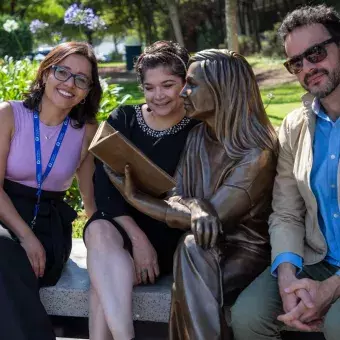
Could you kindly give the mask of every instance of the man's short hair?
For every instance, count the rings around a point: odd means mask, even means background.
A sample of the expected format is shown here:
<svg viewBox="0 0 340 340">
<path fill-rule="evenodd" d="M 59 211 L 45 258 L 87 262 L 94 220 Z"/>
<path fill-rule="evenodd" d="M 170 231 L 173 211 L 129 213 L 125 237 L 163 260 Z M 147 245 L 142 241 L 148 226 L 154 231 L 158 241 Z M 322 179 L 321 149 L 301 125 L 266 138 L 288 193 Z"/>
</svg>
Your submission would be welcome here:
<svg viewBox="0 0 340 340">
<path fill-rule="evenodd" d="M 302 26 L 306 26 L 316 24 L 322 24 L 328 31 L 331 37 L 340 37 L 340 16 L 338 12 L 332 7 L 324 5 L 320 5 L 316 6 L 305 6 L 295 10 L 287 14 L 282 23 L 278 31 L 279 37 L 284 45 L 287 35 L 297 28 Z"/>
</svg>

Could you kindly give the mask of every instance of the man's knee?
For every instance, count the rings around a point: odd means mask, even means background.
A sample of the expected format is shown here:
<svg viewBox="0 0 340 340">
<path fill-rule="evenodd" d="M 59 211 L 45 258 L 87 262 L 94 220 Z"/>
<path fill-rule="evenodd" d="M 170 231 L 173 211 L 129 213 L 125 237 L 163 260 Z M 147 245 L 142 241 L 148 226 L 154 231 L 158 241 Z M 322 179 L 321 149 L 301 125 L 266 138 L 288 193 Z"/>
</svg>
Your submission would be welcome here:
<svg viewBox="0 0 340 340">
<path fill-rule="evenodd" d="M 231 309 L 231 325 L 237 339 L 244 339 L 248 338 L 247 335 L 257 331 L 261 326 L 261 320 L 263 319 L 261 311 L 261 299 L 256 296 L 252 296 L 255 298 L 250 298 L 246 291 L 244 295 L 241 294 Z M 241 338 L 238 336 L 242 334 Z"/>
<path fill-rule="evenodd" d="M 267 269 L 242 292 L 231 309 L 231 325 L 235 335 L 235 339 L 239 340 L 246 339 L 250 339 L 256 335 L 273 336 L 278 332 L 278 324 L 275 317 L 280 313 L 281 301 L 278 295 L 277 286 L 277 282 L 270 275 L 270 271 Z"/>
<path fill-rule="evenodd" d="M 340 337 L 340 299 L 338 299 L 332 306 L 328 312 L 325 318 L 324 323 L 324 335 L 327 340 L 338 340 Z"/>
</svg>

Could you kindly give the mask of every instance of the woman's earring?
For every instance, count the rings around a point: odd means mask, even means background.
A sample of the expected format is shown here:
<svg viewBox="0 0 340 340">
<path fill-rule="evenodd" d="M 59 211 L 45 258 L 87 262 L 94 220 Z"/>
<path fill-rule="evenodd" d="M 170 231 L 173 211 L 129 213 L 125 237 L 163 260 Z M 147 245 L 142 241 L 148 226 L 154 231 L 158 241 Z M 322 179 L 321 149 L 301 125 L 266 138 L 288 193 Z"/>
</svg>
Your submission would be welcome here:
<svg viewBox="0 0 340 340">
<path fill-rule="evenodd" d="M 80 105 L 81 103 L 82 105 L 85 104 L 86 100 L 86 98 L 84 98 L 80 101 Z"/>
<path fill-rule="evenodd" d="M 152 110 L 148 107 L 146 108 L 147 112 L 151 112 Z"/>
</svg>

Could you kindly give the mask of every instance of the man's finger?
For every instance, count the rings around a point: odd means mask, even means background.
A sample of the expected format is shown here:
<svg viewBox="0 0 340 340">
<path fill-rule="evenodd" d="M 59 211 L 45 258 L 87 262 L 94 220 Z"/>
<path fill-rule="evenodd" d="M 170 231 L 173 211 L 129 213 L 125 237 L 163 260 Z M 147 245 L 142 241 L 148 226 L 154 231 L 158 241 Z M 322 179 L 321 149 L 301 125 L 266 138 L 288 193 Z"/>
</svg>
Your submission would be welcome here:
<svg viewBox="0 0 340 340">
<path fill-rule="evenodd" d="M 321 320 L 318 318 L 320 318 L 316 311 L 317 310 L 308 310 L 306 314 L 305 312 L 300 318 L 300 321 L 304 323 L 312 323 L 316 320 Z"/>
<path fill-rule="evenodd" d="M 307 308 L 314 308 L 314 304 L 311 296 L 308 291 L 304 290 L 306 289 L 301 289 L 296 291 L 295 292 L 295 293 L 303 302 Z"/>
<path fill-rule="evenodd" d="M 296 320 L 294 320 L 287 324 L 287 325 L 298 330 L 308 332 L 312 332 L 313 330 L 314 329 L 310 326 L 301 322 L 302 321 Z"/>
<path fill-rule="evenodd" d="M 303 289 L 308 290 L 309 286 L 308 281 L 306 279 L 302 279 L 294 282 L 288 287 L 284 290 L 287 293 L 293 293 L 297 290 Z"/>
<path fill-rule="evenodd" d="M 295 307 L 289 312 L 285 314 L 280 315 L 276 318 L 280 321 L 284 322 L 284 323 L 293 321 L 294 320 L 298 320 L 302 314 L 306 312 L 307 308 L 306 307 L 302 301 L 300 301 L 298 305 Z"/>
</svg>

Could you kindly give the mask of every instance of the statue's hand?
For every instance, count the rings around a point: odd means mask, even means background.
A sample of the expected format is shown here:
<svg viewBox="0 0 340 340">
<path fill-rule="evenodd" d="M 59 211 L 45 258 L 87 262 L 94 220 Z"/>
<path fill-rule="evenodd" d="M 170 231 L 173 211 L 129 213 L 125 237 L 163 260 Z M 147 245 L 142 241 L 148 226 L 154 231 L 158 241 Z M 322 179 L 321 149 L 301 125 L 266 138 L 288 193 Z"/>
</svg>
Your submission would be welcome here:
<svg viewBox="0 0 340 340">
<path fill-rule="evenodd" d="M 205 249 L 211 248 L 215 246 L 219 233 L 223 233 L 222 226 L 221 222 L 214 208 L 211 206 L 209 202 L 202 200 L 195 199 L 190 202 L 189 206 L 191 213 L 191 229 L 194 235 L 196 243 Z"/>
<path fill-rule="evenodd" d="M 131 171 L 129 165 L 125 165 L 125 176 L 118 175 L 118 174 L 111 170 L 108 166 L 104 164 L 104 169 L 108 176 L 110 180 L 114 185 L 117 188 L 127 201 L 133 199 L 136 189 L 131 176 Z"/>
</svg>

